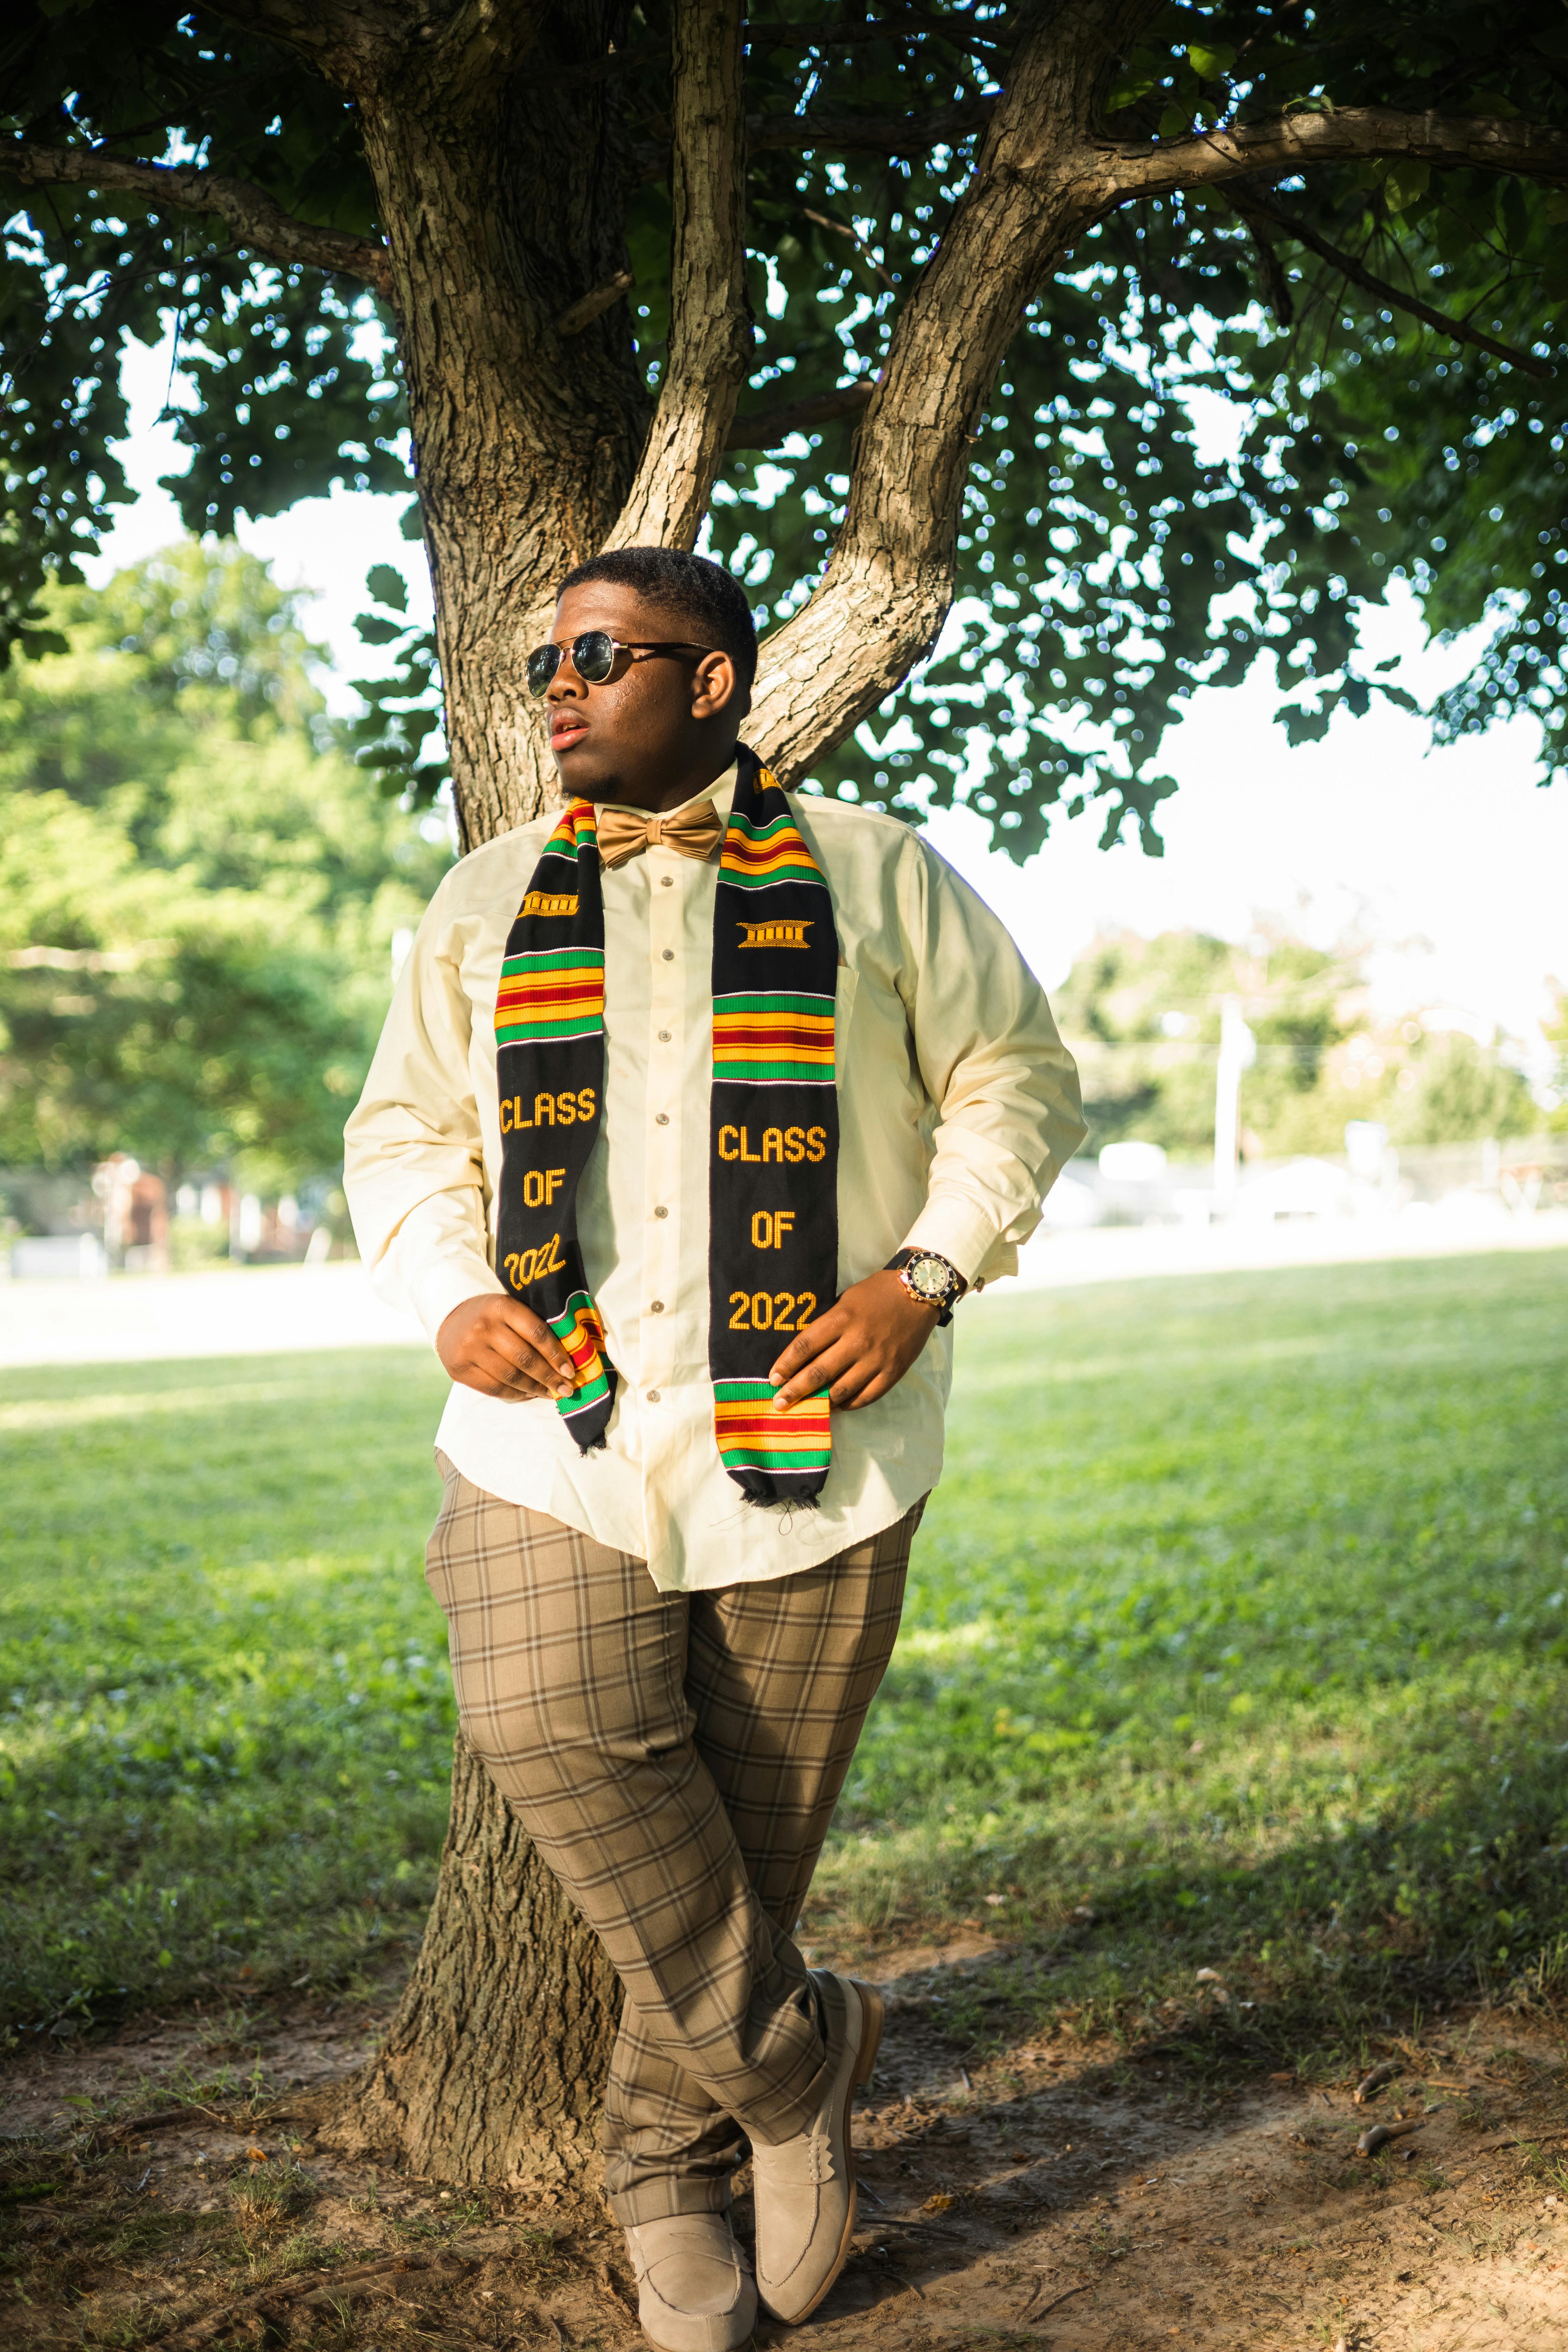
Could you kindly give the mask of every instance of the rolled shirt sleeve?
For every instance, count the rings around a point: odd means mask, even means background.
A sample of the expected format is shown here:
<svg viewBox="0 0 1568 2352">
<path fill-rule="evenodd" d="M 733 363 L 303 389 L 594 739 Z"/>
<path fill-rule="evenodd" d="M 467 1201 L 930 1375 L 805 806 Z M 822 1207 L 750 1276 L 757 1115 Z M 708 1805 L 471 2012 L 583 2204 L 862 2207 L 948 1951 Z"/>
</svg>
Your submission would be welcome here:
<svg viewBox="0 0 1568 2352">
<path fill-rule="evenodd" d="M 948 1259 L 970 1285 L 1017 1271 L 1017 1247 L 1037 1228 L 1045 1194 L 1086 1135 L 1076 1064 L 1060 1038 L 1045 993 L 1003 924 L 973 890 L 926 844 L 916 842 L 900 885 L 900 914 L 909 936 L 907 1003 L 915 1054 L 925 1089 L 939 1111 L 925 1203 L 906 1237 L 906 1246 L 931 1250 Z"/>
</svg>

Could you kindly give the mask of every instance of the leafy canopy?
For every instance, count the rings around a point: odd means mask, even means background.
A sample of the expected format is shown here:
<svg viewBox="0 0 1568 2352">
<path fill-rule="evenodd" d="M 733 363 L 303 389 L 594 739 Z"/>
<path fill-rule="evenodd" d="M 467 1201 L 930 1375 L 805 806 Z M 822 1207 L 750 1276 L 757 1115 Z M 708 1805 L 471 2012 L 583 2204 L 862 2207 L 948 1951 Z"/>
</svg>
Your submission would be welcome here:
<svg viewBox="0 0 1568 2352">
<path fill-rule="evenodd" d="M 166 1171 L 238 1161 L 251 1181 L 279 1190 L 339 1163 L 343 1114 L 360 1087 L 386 1003 L 392 933 L 415 922 L 448 857 L 330 741 L 293 597 L 277 588 L 262 564 L 232 547 L 185 545 L 120 574 L 102 591 L 55 588 L 47 617 L 65 649 L 0 675 L 0 1166 L 77 1166 L 120 1148 Z"/>
<path fill-rule="evenodd" d="M 1083 238 L 1023 320 L 978 431 L 963 519 L 958 611 L 937 655 L 818 774 L 824 787 L 908 812 L 968 799 L 1020 860 L 1039 845 L 1055 808 L 1102 802 L 1109 842 L 1131 818 L 1154 851 L 1162 735 L 1199 683 L 1236 684 L 1260 656 L 1275 663 L 1295 740 L 1395 689 L 1357 652 L 1356 606 L 1405 580 L 1441 632 L 1489 624 L 1471 670 L 1434 713 L 1440 736 L 1484 726 L 1501 710 L 1535 713 L 1553 774 L 1563 746 L 1568 194 L 1474 170 L 1435 171 L 1405 162 L 1321 169 L 1296 183 L 1237 183 L 1123 207 Z M 124 193 L 56 185 L 20 194 L 0 289 L 7 369 L 0 549 L 0 636 L 28 650 L 47 640 L 40 584 L 71 571 L 126 492 L 112 443 L 125 425 L 116 362 L 127 335 L 154 342 L 173 320 L 196 405 L 175 411 L 191 468 L 170 482 L 192 531 L 220 531 L 340 483 L 382 490 L 408 486 L 394 320 L 353 280 L 247 250 L 220 222 Z M 875 378 L 900 309 L 964 184 L 987 96 L 1004 84 L 1019 16 L 1007 7 L 760 0 L 748 19 L 747 110 L 766 122 L 808 111 L 821 136 L 805 148 L 752 142 L 748 217 L 756 346 L 744 416 Z M 293 217 L 357 236 L 381 234 L 352 109 L 302 62 L 209 15 L 138 0 L 58 0 L 10 45 L 6 128 L 48 145 L 201 164 L 256 184 Z M 1219 2 L 1155 10 L 1108 101 L 1106 135 L 1151 141 L 1302 108 L 1388 107 L 1562 121 L 1568 111 L 1568 25 L 1558 4 Z M 733 452 L 714 490 L 710 539 L 774 624 L 798 607 L 826 562 L 853 459 L 849 414 L 764 452 Z M 668 322 L 668 195 L 658 164 L 668 45 L 668 0 L 631 8 L 618 61 L 634 333 L 649 384 L 658 383 Z M 371 634 L 397 650 L 392 680 L 374 690 L 360 748 L 395 791 L 427 797 L 440 782 L 431 642 L 401 615 L 396 576 L 383 566 Z M 1234 455 L 1204 455 L 1193 426 L 1196 394 L 1229 409 Z M 854 144 L 846 121 L 871 115 L 908 122 L 900 143 Z M 1488 349 L 1415 319 L 1408 301 L 1458 321 Z"/>
</svg>

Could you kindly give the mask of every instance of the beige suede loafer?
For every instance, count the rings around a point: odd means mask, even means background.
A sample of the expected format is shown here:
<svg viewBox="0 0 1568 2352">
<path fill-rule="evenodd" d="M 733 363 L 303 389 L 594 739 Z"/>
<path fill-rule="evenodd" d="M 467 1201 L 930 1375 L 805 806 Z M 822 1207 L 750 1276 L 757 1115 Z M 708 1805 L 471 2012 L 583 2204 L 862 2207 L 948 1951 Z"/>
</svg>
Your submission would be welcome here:
<svg viewBox="0 0 1568 2352">
<path fill-rule="evenodd" d="M 738 2352 L 751 2339 L 758 2302 L 750 2267 L 724 2214 L 700 2212 L 673 2216 L 626 2228 L 626 2237 L 638 2287 L 638 2317 L 648 2340 L 662 2352 Z"/>
<path fill-rule="evenodd" d="M 883 2027 L 883 1998 L 873 1986 L 824 1972 L 813 1972 L 828 2024 L 828 2053 L 836 2061 L 823 2104 L 805 2131 L 775 2147 L 752 2146 L 758 2294 L 768 2312 L 789 2325 L 804 2320 L 826 2296 L 846 2263 L 856 2220 L 857 2193 L 849 2116 L 855 2089 L 870 2078 Z"/>
</svg>

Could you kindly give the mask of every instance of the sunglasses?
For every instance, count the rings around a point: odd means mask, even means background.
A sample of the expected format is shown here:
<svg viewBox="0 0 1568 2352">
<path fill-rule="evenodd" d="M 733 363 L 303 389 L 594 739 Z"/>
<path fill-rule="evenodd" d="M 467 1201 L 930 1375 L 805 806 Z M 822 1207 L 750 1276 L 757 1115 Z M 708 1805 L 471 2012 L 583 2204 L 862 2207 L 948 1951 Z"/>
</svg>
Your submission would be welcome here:
<svg viewBox="0 0 1568 2352">
<path fill-rule="evenodd" d="M 526 672 L 529 692 L 536 698 L 546 691 L 568 655 L 577 676 L 585 686 L 602 683 L 610 677 L 617 653 L 660 655 L 689 651 L 702 656 L 714 649 L 679 641 L 625 644 L 601 630 L 590 630 L 578 635 L 567 648 L 552 641 L 538 647 L 527 657 Z"/>
</svg>

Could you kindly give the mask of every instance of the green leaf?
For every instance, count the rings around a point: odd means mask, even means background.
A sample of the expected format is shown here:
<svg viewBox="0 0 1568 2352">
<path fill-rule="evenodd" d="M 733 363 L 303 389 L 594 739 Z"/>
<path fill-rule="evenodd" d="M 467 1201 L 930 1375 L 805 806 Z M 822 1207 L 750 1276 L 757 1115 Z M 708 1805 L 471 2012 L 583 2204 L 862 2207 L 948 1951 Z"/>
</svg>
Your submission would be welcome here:
<svg viewBox="0 0 1568 2352">
<path fill-rule="evenodd" d="M 1189 45 L 1186 53 L 1193 68 L 1203 80 L 1214 80 L 1221 79 L 1236 62 L 1237 51 L 1232 46 L 1222 42 L 1211 45 Z"/>
<path fill-rule="evenodd" d="M 407 592 L 405 578 L 394 566 L 386 563 L 378 563 L 371 567 L 366 576 L 366 590 L 377 603 L 401 612 L 406 610 Z"/>
<path fill-rule="evenodd" d="M 1384 178 L 1384 186 L 1385 202 L 1390 212 L 1395 214 L 1405 211 L 1426 193 L 1431 176 L 1429 166 L 1422 163 L 1405 161 L 1393 166 Z"/>
</svg>

